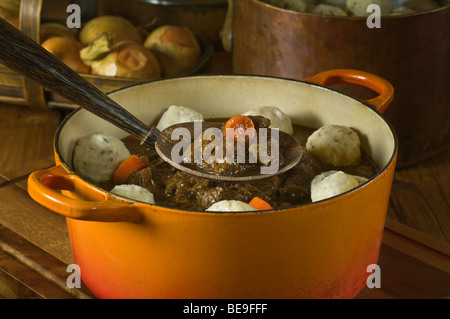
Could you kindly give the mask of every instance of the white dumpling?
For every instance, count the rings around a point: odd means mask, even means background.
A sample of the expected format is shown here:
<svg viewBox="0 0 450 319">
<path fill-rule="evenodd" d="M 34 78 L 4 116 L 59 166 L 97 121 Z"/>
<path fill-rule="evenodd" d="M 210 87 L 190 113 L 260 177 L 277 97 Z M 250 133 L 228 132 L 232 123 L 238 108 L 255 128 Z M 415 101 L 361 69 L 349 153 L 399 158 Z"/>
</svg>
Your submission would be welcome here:
<svg viewBox="0 0 450 319">
<path fill-rule="evenodd" d="M 205 210 L 208 211 L 214 211 L 227 212 L 248 211 L 256 211 L 256 209 L 252 206 L 247 203 L 241 201 L 233 200 L 223 200 L 218 202 L 217 202 L 210 206 L 210 207 Z"/>
<path fill-rule="evenodd" d="M 322 173 L 316 176 L 311 183 L 311 198 L 313 202 L 321 200 L 335 196 L 350 190 L 360 185 L 369 179 L 363 177 L 351 175 L 340 171 L 331 170 L 327 172 Z"/>
<path fill-rule="evenodd" d="M 128 184 L 120 184 L 122 185 L 117 185 L 111 190 L 111 194 L 112 193 L 125 197 L 135 200 L 147 203 L 154 204 L 155 204 L 154 195 L 147 189 L 138 185 Z"/>
<path fill-rule="evenodd" d="M 387 15 L 391 13 L 393 9 L 393 5 L 392 0 L 347 0 L 346 5 L 348 10 L 349 10 L 356 16 L 368 16 L 372 14 L 372 11 L 367 12 L 368 5 L 375 4 L 380 7 L 381 15 Z"/>
<path fill-rule="evenodd" d="M 262 116 L 270 120 L 271 122 L 270 128 L 277 128 L 281 131 L 291 135 L 293 134 L 293 128 L 292 123 L 290 117 L 283 112 L 277 107 L 273 106 L 263 106 L 248 111 L 242 114 L 247 116 L 249 115 L 258 116 Z"/>
<path fill-rule="evenodd" d="M 83 137 L 76 142 L 73 153 L 73 164 L 76 173 L 94 182 L 103 182 L 111 179 L 115 170 L 121 162 L 131 155 L 129 151 L 122 141 L 116 137 L 105 134 L 93 133 Z"/>
<path fill-rule="evenodd" d="M 394 8 L 391 14 L 392 15 L 408 14 L 415 13 L 416 11 L 412 9 L 405 7 L 402 6 Z"/>
<path fill-rule="evenodd" d="M 346 7 L 346 0 L 325 0 L 321 2 L 324 4 L 326 4 L 339 7 L 343 9 L 347 8 Z"/>
<path fill-rule="evenodd" d="M 180 123 L 198 121 L 203 121 L 203 115 L 200 113 L 188 107 L 172 105 L 164 112 L 156 127 L 161 131 L 170 126 Z"/>
<path fill-rule="evenodd" d="M 336 16 L 347 16 L 347 12 L 341 8 L 336 6 L 324 4 L 319 4 L 321 5 L 317 5 L 313 10 L 312 13 L 317 14 L 327 15 Z"/>
<path fill-rule="evenodd" d="M 408 0 L 403 3 L 403 6 L 409 9 L 413 10 L 417 12 L 427 11 L 436 9 L 440 7 L 435 1 L 429 0 Z"/>
<path fill-rule="evenodd" d="M 354 130 L 349 127 L 331 124 L 327 124 L 315 131 L 308 137 L 306 145 L 306 150 L 311 154 L 320 160 L 323 164 L 334 166 L 347 166 L 356 164 L 361 157 L 360 142 L 359 136 Z"/>
<path fill-rule="evenodd" d="M 299 12 L 305 12 L 307 9 L 307 2 L 303 0 L 265 0 L 264 2 L 268 3 L 281 8 L 286 9 L 287 9 Z"/>
</svg>

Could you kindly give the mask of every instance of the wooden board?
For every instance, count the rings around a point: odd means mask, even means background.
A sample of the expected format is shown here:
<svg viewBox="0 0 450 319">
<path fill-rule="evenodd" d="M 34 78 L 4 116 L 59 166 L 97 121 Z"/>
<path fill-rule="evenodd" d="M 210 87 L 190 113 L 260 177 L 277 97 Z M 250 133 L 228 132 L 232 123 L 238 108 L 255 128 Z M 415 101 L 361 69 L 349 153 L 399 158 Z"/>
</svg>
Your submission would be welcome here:
<svg viewBox="0 0 450 319">
<path fill-rule="evenodd" d="M 0 155 L 0 292 L 16 298 L 89 298 L 94 297 L 84 285 L 81 289 L 68 289 L 65 283 L 68 276 L 66 269 L 73 261 L 65 218 L 35 203 L 27 194 L 27 179 L 30 172 L 54 165 L 52 144 L 54 134 L 64 114 L 60 111 L 38 112 L 25 107 L 0 104 L 0 144 L 2 148 Z M 450 294 L 450 234 L 449 175 L 450 149 L 434 158 L 418 165 L 396 172 L 394 180 L 386 225 L 378 263 L 381 271 L 381 288 L 365 288 L 357 297 L 362 299 L 375 298 L 448 298 Z M 226 73 L 230 66 L 228 56 L 214 55 L 212 73 L 218 74 Z"/>
<path fill-rule="evenodd" d="M 407 226 L 416 231 L 417 236 L 421 233 L 431 236 L 436 242 L 440 241 L 444 244 L 450 244 L 450 148 L 448 150 L 430 160 L 415 166 L 396 171 L 392 189 L 388 217 L 399 224 Z"/>
</svg>

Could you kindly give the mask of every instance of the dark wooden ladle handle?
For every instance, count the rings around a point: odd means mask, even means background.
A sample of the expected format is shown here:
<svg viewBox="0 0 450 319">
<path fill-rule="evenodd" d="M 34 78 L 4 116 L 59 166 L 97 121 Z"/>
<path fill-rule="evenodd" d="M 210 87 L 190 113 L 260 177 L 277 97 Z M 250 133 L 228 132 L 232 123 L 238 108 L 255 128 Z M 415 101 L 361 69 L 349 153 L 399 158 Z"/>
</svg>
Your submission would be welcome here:
<svg viewBox="0 0 450 319">
<path fill-rule="evenodd" d="M 78 74 L 33 40 L 0 17 L 0 61 L 7 66 L 17 72 L 35 81 L 44 87 L 55 92 L 80 106 L 94 114 L 106 120 L 127 132 L 138 137 L 148 144 L 153 144 L 156 140 L 158 133 L 155 128 L 151 129 L 130 113 L 115 102 L 105 94 Z"/>
<path fill-rule="evenodd" d="M 4 20 L 0 18 L 0 61 L 10 68 L 75 103 L 94 114 L 106 120 L 127 132 L 141 139 L 142 143 L 153 146 L 161 157 L 162 151 L 170 149 L 171 145 L 162 149 L 158 146 L 162 143 L 161 135 L 158 129 L 148 127 L 101 91 L 63 63 L 40 45 Z M 298 163 L 302 155 L 302 148 L 294 138 L 288 134 L 279 132 L 286 137 L 280 139 L 288 142 L 284 148 L 289 156 L 283 168 L 274 173 L 279 174 L 289 169 Z M 226 176 L 204 173 L 196 167 L 192 169 L 181 165 L 178 168 L 200 177 L 225 180 Z M 255 179 L 268 177 L 266 175 L 259 174 L 251 176 L 240 176 L 234 177 L 233 181 L 249 181 Z M 177 168 L 169 155 L 165 160 Z"/>
</svg>

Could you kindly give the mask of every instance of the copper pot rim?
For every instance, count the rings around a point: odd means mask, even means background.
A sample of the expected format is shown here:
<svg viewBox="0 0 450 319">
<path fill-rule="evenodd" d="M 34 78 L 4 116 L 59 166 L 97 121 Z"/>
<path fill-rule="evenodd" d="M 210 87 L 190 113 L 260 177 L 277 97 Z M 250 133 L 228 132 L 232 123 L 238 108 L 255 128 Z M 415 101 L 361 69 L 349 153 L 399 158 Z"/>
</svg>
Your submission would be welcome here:
<svg viewBox="0 0 450 319">
<path fill-rule="evenodd" d="M 271 10 L 285 14 L 288 14 L 293 16 L 315 18 L 319 19 L 355 21 L 365 22 L 368 17 L 361 16 L 336 16 L 330 15 L 318 14 L 307 12 L 300 12 L 282 8 L 263 2 L 259 0 L 246 0 L 271 9 Z M 441 11 L 450 10 L 450 4 L 434 9 L 425 11 L 402 14 L 387 15 L 381 16 L 381 20 L 396 20 L 406 18 L 412 18 L 435 13 L 439 13 Z"/>
<path fill-rule="evenodd" d="M 140 0 L 138 1 L 143 2 L 154 5 L 169 6 L 192 6 L 207 7 L 226 6 L 227 4 L 227 0 Z"/>
</svg>

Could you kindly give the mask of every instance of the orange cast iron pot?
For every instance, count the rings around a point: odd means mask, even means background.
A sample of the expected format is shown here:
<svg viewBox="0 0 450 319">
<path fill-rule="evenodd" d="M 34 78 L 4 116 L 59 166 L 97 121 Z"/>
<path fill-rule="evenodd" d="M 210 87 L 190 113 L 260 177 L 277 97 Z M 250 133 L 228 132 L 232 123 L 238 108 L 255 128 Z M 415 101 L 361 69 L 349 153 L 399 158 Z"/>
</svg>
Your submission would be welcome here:
<svg viewBox="0 0 450 319">
<path fill-rule="evenodd" d="M 56 167 L 33 172 L 29 177 L 28 192 L 36 201 L 66 217 L 74 259 L 81 269 L 82 279 L 98 298 L 353 298 L 360 292 L 371 273 L 367 266 L 377 263 L 397 154 L 397 138 L 391 126 L 379 113 L 387 107 L 393 96 L 393 88 L 388 82 L 374 75 L 354 70 L 331 70 L 304 81 L 255 76 L 197 76 L 161 80 L 122 89 L 110 94 L 113 99 L 146 123 L 153 123 L 169 105 L 181 105 L 194 108 L 206 117 L 229 117 L 261 105 L 275 105 L 289 115 L 293 123 L 317 128 L 327 123 L 346 125 L 357 130 L 361 138 L 363 149 L 381 169 L 375 177 L 359 187 L 336 197 L 311 204 L 280 210 L 228 213 L 186 211 L 131 201 L 95 186 L 75 174 L 72 167 L 72 152 L 75 142 L 84 135 L 93 132 L 101 132 L 123 138 L 128 134 L 83 109 L 76 110 L 59 127 L 54 142 Z M 323 86 L 337 82 L 351 82 L 371 88 L 379 94 L 376 98 L 363 102 Z"/>
</svg>

